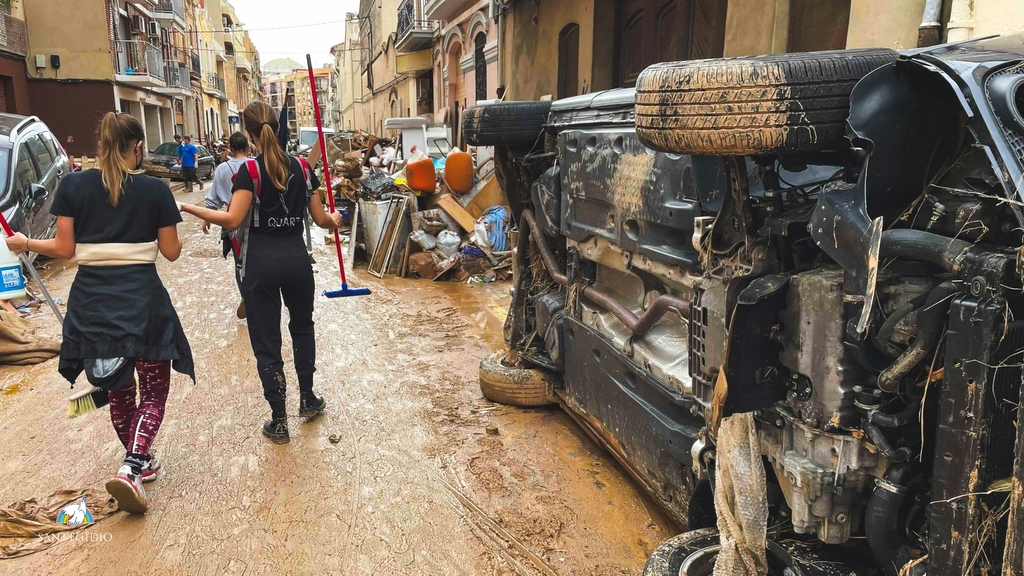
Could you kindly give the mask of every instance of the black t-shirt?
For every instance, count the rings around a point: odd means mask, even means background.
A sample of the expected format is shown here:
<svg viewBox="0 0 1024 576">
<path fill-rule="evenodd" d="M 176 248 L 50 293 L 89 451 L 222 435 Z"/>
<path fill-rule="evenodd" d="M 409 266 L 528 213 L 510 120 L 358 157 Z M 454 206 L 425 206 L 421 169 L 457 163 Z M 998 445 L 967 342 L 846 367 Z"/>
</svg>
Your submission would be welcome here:
<svg viewBox="0 0 1024 576">
<path fill-rule="evenodd" d="M 103 184 L 100 170 L 91 169 L 83 172 L 68 174 L 59 185 L 50 212 L 55 216 L 73 217 L 76 243 L 141 243 L 157 241 L 157 230 L 183 222 L 170 188 L 160 179 L 140 174 L 128 175 L 123 186 L 122 195 L 116 208 L 110 204 L 109 193 Z"/>
<path fill-rule="evenodd" d="M 258 218 L 258 222 L 250 222 L 249 233 L 283 236 L 301 235 L 304 231 L 303 222 L 311 192 L 307 186 L 305 174 L 298 159 L 289 156 L 290 164 L 289 175 L 283 192 L 275 188 L 268 175 L 262 154 L 257 160 L 259 166 L 261 186 L 259 213 L 253 216 Z M 254 185 L 247 164 L 243 164 L 239 170 L 231 192 L 242 190 L 253 191 Z M 320 184 L 315 174 L 311 172 L 312 191 L 318 189 Z"/>
</svg>

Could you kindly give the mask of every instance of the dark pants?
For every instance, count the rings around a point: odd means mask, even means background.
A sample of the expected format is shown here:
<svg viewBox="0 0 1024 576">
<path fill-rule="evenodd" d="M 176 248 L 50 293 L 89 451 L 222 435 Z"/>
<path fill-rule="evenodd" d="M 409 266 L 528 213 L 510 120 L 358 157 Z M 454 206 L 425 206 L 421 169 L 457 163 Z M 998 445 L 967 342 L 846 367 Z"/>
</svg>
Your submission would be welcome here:
<svg viewBox="0 0 1024 576">
<path fill-rule="evenodd" d="M 281 307 L 282 301 L 289 311 L 290 319 L 288 327 L 292 338 L 295 367 L 299 380 L 300 393 L 311 393 L 316 360 L 314 325 L 312 317 L 315 286 L 312 269 L 301 235 L 281 238 L 251 233 L 242 288 L 246 308 L 250 338 L 265 396 L 276 419 L 285 417 L 285 392 L 286 386 L 282 356 Z"/>
<path fill-rule="evenodd" d="M 189 167 L 184 167 L 184 165 L 181 169 L 185 184 L 188 189 L 191 190 L 191 186 L 193 182 L 199 183 L 201 189 L 203 188 L 202 183 L 199 179 L 197 173 L 197 169 L 195 166 Z"/>
</svg>

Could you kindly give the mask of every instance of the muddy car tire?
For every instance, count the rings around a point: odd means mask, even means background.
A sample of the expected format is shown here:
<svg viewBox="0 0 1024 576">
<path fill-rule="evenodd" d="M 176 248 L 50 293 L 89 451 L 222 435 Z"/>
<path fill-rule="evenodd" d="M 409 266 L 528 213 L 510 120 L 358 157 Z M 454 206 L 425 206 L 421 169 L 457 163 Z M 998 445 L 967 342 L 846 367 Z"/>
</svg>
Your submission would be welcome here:
<svg viewBox="0 0 1024 576">
<path fill-rule="evenodd" d="M 807 152 L 828 149 L 840 143 L 845 135 L 850 103 L 848 98 L 858 80 L 871 71 L 895 60 L 898 54 L 886 48 L 784 54 L 657 64 L 646 69 L 637 81 L 636 130 L 641 143 L 656 150 L 673 153 L 712 155 L 753 155 L 786 152 Z"/>
<path fill-rule="evenodd" d="M 551 101 L 524 101 L 522 102 L 506 102 L 467 108 L 463 116 L 463 133 L 467 143 L 474 146 L 506 146 L 510 148 L 529 148 L 540 142 L 551 106 Z"/>
<path fill-rule="evenodd" d="M 506 365 L 504 361 L 504 351 L 482 358 L 479 369 L 479 381 L 481 390 L 485 398 L 495 403 L 523 407 L 532 407 L 549 405 L 557 402 L 554 394 L 555 376 L 539 369 L 521 368 Z"/>
<path fill-rule="evenodd" d="M 687 576 L 712 576 L 720 544 L 718 530 L 713 528 L 687 532 L 674 537 L 660 545 L 649 557 L 644 567 L 643 576 L 678 576 L 684 563 L 690 562 L 690 569 L 686 572 Z"/>
</svg>

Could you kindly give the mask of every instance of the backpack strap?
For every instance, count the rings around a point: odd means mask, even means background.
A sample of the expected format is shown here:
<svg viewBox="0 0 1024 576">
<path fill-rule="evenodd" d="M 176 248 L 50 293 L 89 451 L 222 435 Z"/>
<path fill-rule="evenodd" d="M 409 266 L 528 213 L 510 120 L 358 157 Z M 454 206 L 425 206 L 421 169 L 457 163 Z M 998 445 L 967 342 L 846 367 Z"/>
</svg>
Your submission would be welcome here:
<svg viewBox="0 0 1024 576">
<path fill-rule="evenodd" d="M 254 185 L 254 195 L 258 198 L 261 193 L 260 170 L 257 161 L 252 159 L 246 161 L 247 168 Z"/>
<path fill-rule="evenodd" d="M 311 178 L 312 172 L 310 166 L 306 158 L 299 157 L 298 159 L 302 168 L 307 188 L 307 196 L 310 195 L 309 193 L 313 192 L 312 177 Z"/>
</svg>

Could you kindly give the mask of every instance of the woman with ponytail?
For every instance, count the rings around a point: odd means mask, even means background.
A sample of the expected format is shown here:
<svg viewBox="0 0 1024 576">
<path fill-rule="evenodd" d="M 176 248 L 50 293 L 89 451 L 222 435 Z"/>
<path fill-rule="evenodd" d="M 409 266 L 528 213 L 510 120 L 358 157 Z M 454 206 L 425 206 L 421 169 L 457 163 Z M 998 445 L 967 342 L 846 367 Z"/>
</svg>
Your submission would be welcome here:
<svg viewBox="0 0 1024 576">
<path fill-rule="evenodd" d="M 192 353 L 168 294 L 154 266 L 159 253 L 172 262 L 180 256 L 181 245 L 176 228 L 182 217 L 169 187 L 162 180 L 141 174 L 146 138 L 141 123 L 129 114 L 106 113 L 99 126 L 97 168 L 67 175 L 59 185 L 50 211 L 57 216 L 57 236 L 50 240 L 30 240 L 20 233 L 6 239 L 9 248 L 16 252 L 33 252 L 60 259 L 78 258 L 78 270 L 70 291 L 64 325 L 58 370 L 73 386 L 81 373 L 108 398 L 113 426 L 127 453 L 121 466 L 106 486 L 123 511 L 144 513 L 149 505 L 142 484 L 156 479 L 159 464 L 150 447 L 162 422 L 172 369 L 195 380 Z"/>
<path fill-rule="evenodd" d="M 240 168 L 234 183 L 232 200 L 226 213 L 188 205 L 183 205 L 183 211 L 229 230 L 236 230 L 243 264 L 240 272 L 250 338 L 265 396 L 271 408 L 271 419 L 264 424 L 262 431 L 273 443 L 289 442 L 285 399 L 286 383 L 282 355 L 281 313 L 282 299 L 289 312 L 289 323 L 300 395 L 299 417 L 313 417 L 322 412 L 326 405 L 324 400 L 313 393 L 313 383 L 316 359 L 313 314 L 315 284 L 312 269 L 303 239 L 304 223 L 308 215 L 321 228 L 334 229 L 340 226 L 342 216 L 325 212 L 319 195 L 314 192 L 320 187 L 317 178 L 300 161 L 285 154 L 278 140 L 279 120 L 273 108 L 264 102 L 252 102 L 243 111 L 243 120 L 250 139 L 261 151 L 259 157 Z"/>
</svg>

